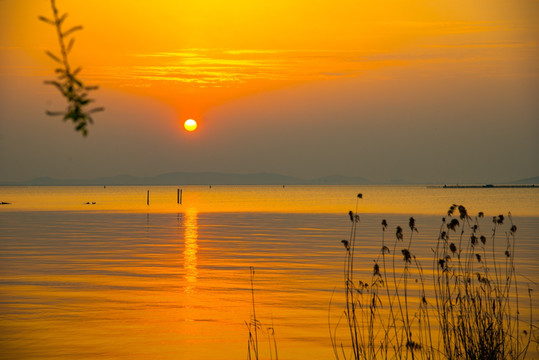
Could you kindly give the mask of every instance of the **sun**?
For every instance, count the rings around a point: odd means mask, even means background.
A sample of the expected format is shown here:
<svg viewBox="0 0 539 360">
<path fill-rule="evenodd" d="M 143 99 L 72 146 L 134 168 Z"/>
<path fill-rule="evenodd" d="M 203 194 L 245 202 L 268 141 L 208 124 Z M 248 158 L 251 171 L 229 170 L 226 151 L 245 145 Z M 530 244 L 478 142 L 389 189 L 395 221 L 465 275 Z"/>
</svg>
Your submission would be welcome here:
<svg viewBox="0 0 539 360">
<path fill-rule="evenodd" d="M 192 119 L 189 119 L 184 122 L 184 126 L 185 130 L 189 131 L 190 132 L 194 131 L 197 129 L 197 125 L 198 126 L 196 121 Z"/>
</svg>

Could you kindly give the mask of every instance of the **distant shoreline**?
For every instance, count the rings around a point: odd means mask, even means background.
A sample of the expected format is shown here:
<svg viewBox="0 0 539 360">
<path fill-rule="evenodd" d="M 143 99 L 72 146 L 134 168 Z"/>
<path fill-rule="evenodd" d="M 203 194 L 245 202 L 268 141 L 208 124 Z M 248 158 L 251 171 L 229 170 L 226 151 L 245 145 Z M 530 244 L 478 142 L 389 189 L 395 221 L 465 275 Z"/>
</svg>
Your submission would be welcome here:
<svg viewBox="0 0 539 360">
<path fill-rule="evenodd" d="M 427 188 L 447 188 L 451 189 L 466 188 L 539 188 L 539 186 L 538 186 L 534 184 L 502 184 L 498 185 L 492 184 L 485 184 L 483 185 L 453 185 L 431 186 L 427 186 Z"/>
<path fill-rule="evenodd" d="M 449 184 L 443 180 L 435 181 L 409 181 L 402 179 L 396 179 L 389 181 L 373 181 L 365 177 L 336 174 L 313 178 L 304 178 L 267 172 L 249 173 L 192 172 L 173 172 L 150 176 L 139 177 L 126 174 L 89 179 L 59 179 L 48 177 L 39 177 L 24 181 L 0 181 L 0 186 L 120 186 L 195 185 L 280 185 L 358 185 L 362 186 L 371 185 L 405 186 L 409 185 L 426 186 L 436 188 L 481 188 L 504 187 L 538 187 L 539 181 L 539 176 L 500 183 L 495 185 L 489 184 L 480 184 L 472 182 L 461 184 L 455 183 Z"/>
</svg>

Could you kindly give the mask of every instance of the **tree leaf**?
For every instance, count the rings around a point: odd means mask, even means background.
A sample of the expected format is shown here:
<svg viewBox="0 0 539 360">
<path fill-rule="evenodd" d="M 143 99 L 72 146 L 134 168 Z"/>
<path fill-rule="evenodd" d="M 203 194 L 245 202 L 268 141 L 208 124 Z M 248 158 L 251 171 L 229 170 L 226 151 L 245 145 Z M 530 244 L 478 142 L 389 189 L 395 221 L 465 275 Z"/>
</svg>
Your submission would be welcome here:
<svg viewBox="0 0 539 360">
<path fill-rule="evenodd" d="M 62 34 L 62 37 L 65 37 L 70 34 L 76 31 L 84 29 L 83 28 L 83 27 L 79 25 L 80 26 L 75 26 L 68 30 Z"/>
<path fill-rule="evenodd" d="M 74 121 L 74 116 L 72 111 L 65 113 L 63 119 L 64 120 L 73 119 Z"/>
<path fill-rule="evenodd" d="M 89 114 L 97 112 L 103 111 L 106 109 L 103 107 L 97 107 L 99 108 L 95 108 L 88 111 L 86 112 Z"/>
<path fill-rule="evenodd" d="M 50 85 L 54 85 L 58 87 L 60 87 L 61 86 L 59 82 L 50 80 L 45 80 L 44 83 Z"/>
<path fill-rule="evenodd" d="M 63 95 L 65 95 L 65 91 L 64 88 L 61 83 L 60 83 L 56 81 L 45 81 L 44 83 L 48 85 L 52 85 L 56 87 Z"/>
<path fill-rule="evenodd" d="M 60 63 L 62 63 L 62 61 L 55 55 L 51 52 L 47 50 L 46 53 L 46 54 L 54 60 Z"/>
<path fill-rule="evenodd" d="M 71 38 L 67 46 L 66 51 L 68 53 L 70 52 L 74 44 L 75 40 L 74 38 Z"/>
<path fill-rule="evenodd" d="M 65 112 L 61 111 L 51 112 L 53 111 L 46 111 L 46 115 L 51 116 L 60 116 L 65 115 Z"/>
<path fill-rule="evenodd" d="M 38 19 L 46 23 L 53 25 L 55 25 L 55 22 L 43 16 L 39 16 Z"/>
<path fill-rule="evenodd" d="M 65 13 L 58 19 L 58 24 L 60 24 L 65 20 L 68 15 L 69 14 Z"/>
<path fill-rule="evenodd" d="M 82 87 L 83 87 L 83 85 L 81 81 L 77 79 L 73 76 L 72 75 L 72 80 L 77 86 Z"/>
</svg>

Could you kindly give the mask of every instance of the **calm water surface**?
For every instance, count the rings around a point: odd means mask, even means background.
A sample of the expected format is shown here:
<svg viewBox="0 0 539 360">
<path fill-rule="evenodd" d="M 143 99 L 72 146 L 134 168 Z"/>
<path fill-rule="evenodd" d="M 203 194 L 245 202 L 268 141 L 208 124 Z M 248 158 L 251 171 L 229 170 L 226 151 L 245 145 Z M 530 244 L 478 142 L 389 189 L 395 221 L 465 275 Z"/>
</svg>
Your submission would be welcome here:
<svg viewBox="0 0 539 360">
<path fill-rule="evenodd" d="M 247 326 L 252 311 L 249 266 L 255 267 L 254 285 L 257 317 L 262 323 L 261 358 L 270 358 L 264 329 L 274 326 L 280 359 L 334 359 L 329 337 L 328 313 L 333 320 L 341 314 L 342 264 L 345 250 L 339 240 L 348 238 L 350 227 L 347 211 L 356 207 L 356 194 L 362 191 L 357 277 L 368 276 L 381 243 L 380 220 L 386 218 L 392 230 L 398 225 L 406 228 L 409 216 L 415 216 L 419 231 L 414 241 L 414 253 L 428 266 L 431 261 L 430 249 L 436 240 L 441 218 L 451 203 L 464 203 L 472 213 L 483 210 L 488 217 L 511 210 L 518 228 L 517 269 L 523 280 L 538 293 L 539 274 L 537 236 L 539 230 L 538 189 L 428 189 L 421 187 L 215 187 L 182 187 L 182 205 L 177 205 L 177 187 L 0 187 L 0 200 L 13 203 L 0 207 L 0 359 L 245 359 L 247 354 Z M 148 188 L 150 192 L 150 205 L 145 205 Z M 328 311 L 331 297 L 334 306 Z M 534 297 L 536 310 L 539 303 Z"/>
<path fill-rule="evenodd" d="M 199 212 L 271 212 L 294 213 L 343 213 L 355 207 L 357 193 L 364 194 L 359 211 L 367 213 L 431 214 L 436 215 L 444 214 L 452 203 L 467 205 L 471 212 L 483 211 L 488 214 L 511 211 L 515 216 L 539 216 L 539 188 L 507 189 L 457 189 L 427 188 L 423 186 L 230 186 L 183 186 L 179 187 L 167 186 L 110 186 L 106 187 L 92 186 L 36 187 L 0 187 L 0 202 L 10 202 L 9 206 L 0 206 L 0 211 L 63 211 L 82 210 L 87 211 L 184 212 L 189 209 Z M 182 205 L 177 204 L 178 198 L 178 189 L 182 190 Z M 148 206 L 147 201 L 148 190 L 150 193 Z"/>
</svg>

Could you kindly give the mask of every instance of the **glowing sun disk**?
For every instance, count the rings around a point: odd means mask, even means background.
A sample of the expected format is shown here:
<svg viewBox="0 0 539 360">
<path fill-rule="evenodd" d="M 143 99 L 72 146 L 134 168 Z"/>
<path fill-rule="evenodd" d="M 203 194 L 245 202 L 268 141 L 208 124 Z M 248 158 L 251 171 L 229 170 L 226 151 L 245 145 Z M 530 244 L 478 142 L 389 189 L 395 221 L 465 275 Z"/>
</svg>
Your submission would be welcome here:
<svg viewBox="0 0 539 360">
<path fill-rule="evenodd" d="M 184 126 L 185 130 L 192 132 L 192 131 L 196 130 L 197 126 L 197 122 L 196 121 L 192 119 L 189 119 L 184 122 Z"/>
</svg>

